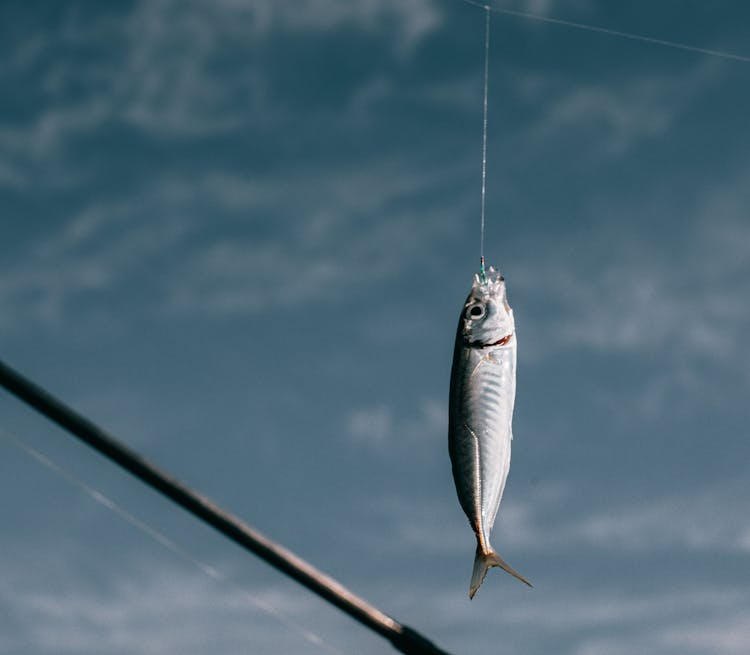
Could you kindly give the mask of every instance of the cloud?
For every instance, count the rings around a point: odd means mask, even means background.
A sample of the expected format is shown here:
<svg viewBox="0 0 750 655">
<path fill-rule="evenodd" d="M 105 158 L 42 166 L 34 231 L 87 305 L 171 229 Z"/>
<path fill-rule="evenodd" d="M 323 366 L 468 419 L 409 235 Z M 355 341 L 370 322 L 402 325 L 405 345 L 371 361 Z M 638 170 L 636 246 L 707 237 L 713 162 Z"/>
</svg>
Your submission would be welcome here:
<svg viewBox="0 0 750 655">
<path fill-rule="evenodd" d="M 445 436 L 448 417 L 445 403 L 431 398 L 421 398 L 406 417 L 399 415 L 393 408 L 383 404 L 357 408 L 351 410 L 345 420 L 346 425 L 344 432 L 350 442 L 354 444 L 367 446 L 375 450 L 391 450 L 398 444 L 407 445 L 431 440 L 437 435 Z"/>
<path fill-rule="evenodd" d="M 548 624 L 557 630 L 571 631 L 585 629 L 608 627 L 618 632 L 629 626 L 664 622 L 670 624 L 688 615 L 713 612 L 720 613 L 730 608 L 747 603 L 750 599 L 746 593 L 732 589 L 694 588 L 679 592 L 669 591 L 655 591 L 637 594 L 596 592 L 589 596 L 573 592 L 566 600 L 553 594 L 547 599 L 523 603 L 519 606 L 506 609 L 505 621 L 517 625 L 533 625 L 545 615 Z"/>
<path fill-rule="evenodd" d="M 659 607 L 654 603 L 652 609 L 657 617 L 646 621 L 647 625 L 630 631 L 615 628 L 616 634 L 608 636 L 602 635 L 588 637 L 580 640 L 573 652 L 577 655 L 625 655 L 635 652 L 658 652 L 667 655 L 701 655 L 708 652 L 720 655 L 739 655 L 746 652 L 749 634 L 748 626 L 748 598 L 732 593 L 725 594 L 723 600 L 719 595 L 712 603 L 710 597 L 700 593 L 687 593 L 687 599 L 674 597 L 660 599 L 665 603 L 671 602 L 673 607 L 681 608 L 694 601 L 696 608 L 688 607 L 687 616 L 677 616 L 661 619 L 663 605 Z"/>
<path fill-rule="evenodd" d="M 618 655 L 637 652 L 671 655 L 713 652 L 723 655 L 736 655 L 747 634 L 747 613 L 750 606 L 750 596 L 744 588 L 734 588 L 689 586 L 673 589 L 650 588 L 606 590 L 591 588 L 557 588 L 548 584 L 531 591 L 506 589 L 502 596 L 486 584 L 473 602 L 453 591 L 434 591 L 422 601 L 422 610 L 434 625 L 429 634 L 444 632 L 447 638 L 441 642 L 451 651 L 463 647 L 465 652 L 491 652 L 501 638 L 507 652 L 546 653 L 551 650 L 568 655 Z M 408 603 L 409 599 L 405 597 L 396 602 Z"/>
<path fill-rule="evenodd" d="M 745 300 L 750 294 L 750 237 L 745 219 L 750 175 L 745 167 L 732 178 L 694 192 L 684 207 L 659 196 L 670 191 L 657 188 L 651 200 L 624 200 L 619 206 L 593 207 L 594 223 L 569 230 L 553 244 L 542 244 L 535 253 L 524 255 L 508 274 L 511 299 L 520 297 L 531 307 L 544 307 L 544 314 L 516 313 L 519 332 L 524 335 L 524 365 L 540 366 L 563 354 L 593 352 L 598 357 L 628 358 L 645 371 L 636 388 L 629 390 L 631 400 L 624 406 L 620 393 L 610 396 L 605 388 L 592 390 L 592 398 L 607 407 L 615 418 L 632 421 L 633 413 L 649 421 L 666 415 L 685 416 L 695 411 L 695 399 L 719 408 L 728 401 L 721 389 L 747 382 L 750 369 L 750 348 L 744 336 L 750 326 L 750 310 Z M 660 216 L 658 234 L 650 223 L 634 216 Z"/>
<path fill-rule="evenodd" d="M 397 60 L 409 56 L 422 40 L 441 24 L 440 10 L 427 0 L 409 2 L 356 0 L 344 3 L 327 0 L 309 0 L 288 5 L 267 0 L 180 3 L 169 0 L 138 3 L 125 15 L 103 12 L 84 15 L 74 7 L 67 8 L 52 29 L 30 41 L 9 44 L 13 86 L 23 88 L 23 97 L 40 98 L 14 119 L 0 123 L 0 185 L 16 189 L 32 178 L 37 186 L 74 186 L 96 175 L 96 166 L 78 161 L 72 149 L 77 142 L 90 140 L 92 135 L 120 130 L 124 127 L 163 139 L 187 140 L 218 135 L 242 128 L 249 134 L 288 122 L 303 101 L 311 111 L 313 103 L 301 97 L 306 93 L 315 95 L 315 85 L 295 85 L 294 91 L 277 88 L 285 75 L 294 77 L 294 53 L 285 45 L 291 37 L 310 47 L 310 39 L 324 44 L 341 31 L 362 32 L 378 39 L 385 57 Z M 353 117 L 360 115 L 371 99 L 389 91 L 389 82 L 382 69 L 371 68 L 351 84 L 348 103 Z M 340 120 L 341 106 L 330 109 Z M 100 53 L 81 59 L 80 53 Z"/>
<path fill-rule="evenodd" d="M 184 226 L 178 218 L 165 216 L 157 222 L 133 220 L 134 216 L 143 205 L 139 202 L 116 202 L 93 205 L 63 225 L 56 233 L 34 245 L 23 256 L 6 262 L 0 282 L 0 303 L 4 308 L 3 316 L 0 320 L 6 327 L 35 324 L 55 326 L 75 304 L 97 296 L 104 302 L 112 289 L 125 286 L 132 280 L 142 277 L 143 273 L 139 266 L 147 263 L 151 264 L 184 237 Z"/>
<path fill-rule="evenodd" d="M 679 620 L 667 621 L 664 625 L 614 636 L 598 636 L 581 639 L 578 644 L 571 652 L 577 655 L 625 655 L 635 652 L 658 652 L 665 655 L 701 655 L 708 652 L 720 655 L 737 655 L 746 652 L 748 634 L 747 627 L 747 609 L 731 607 L 727 609 L 729 617 L 708 617 L 697 615 L 688 620 Z"/>
<path fill-rule="evenodd" d="M 343 4 L 334 0 L 309 0 L 293 5 L 278 4 L 272 0 L 264 0 L 265 11 L 275 13 L 278 20 L 290 29 L 306 31 L 327 31 L 349 24 L 362 26 L 371 31 L 394 30 L 398 51 L 410 51 L 418 42 L 437 27 L 441 21 L 441 16 L 436 3 L 426 0 L 404 3 L 397 0 L 387 0 L 383 2 L 373 2 L 362 0 Z"/>
<path fill-rule="evenodd" d="M 318 599 L 287 586 L 254 585 L 251 591 L 217 584 L 207 578 L 164 565 L 156 569 L 144 563 L 130 574 L 97 581 L 95 585 L 79 576 L 49 584 L 49 577 L 23 576 L 18 570 L 2 577 L 0 601 L 11 613 L 14 629 L 0 634 L 0 648 L 10 651 L 20 648 L 28 652 L 83 653 L 203 653 L 208 645 L 223 652 L 242 652 L 251 644 L 253 653 L 336 651 L 337 643 L 360 642 L 359 652 L 380 652 L 382 642 L 362 643 L 363 631 L 347 621 L 337 622 Z M 555 587 L 549 583 L 532 592 L 506 589 L 502 612 L 493 600 L 493 587 L 483 588 L 483 596 L 470 603 L 463 592 L 424 584 L 415 608 L 415 591 L 402 586 L 394 589 L 390 580 L 383 591 L 398 616 L 409 615 L 429 636 L 452 651 L 463 643 L 465 652 L 484 652 L 494 644 L 501 633 L 510 652 L 547 652 L 553 643 L 559 652 L 580 655 L 656 652 L 672 655 L 712 652 L 721 655 L 738 655 L 746 644 L 750 595 L 745 588 L 688 585 L 669 589 L 657 587 L 616 589 Z M 259 609 L 254 600 L 272 609 L 273 616 Z M 312 625 L 321 642 L 307 630 Z"/>
<path fill-rule="evenodd" d="M 691 621 L 683 621 L 661 631 L 660 640 L 663 644 L 672 648 L 679 653 L 720 653 L 728 655 L 742 655 L 747 652 L 747 647 L 750 642 L 750 627 L 748 602 L 743 606 L 735 606 L 728 608 L 727 615 L 715 617 L 709 620 L 698 621 L 698 625 Z"/>
<path fill-rule="evenodd" d="M 551 74 L 543 75 L 525 70 L 512 73 L 519 99 L 528 106 L 531 121 L 515 140 L 519 145 L 515 149 L 525 162 L 542 155 L 547 156 L 551 150 L 576 153 L 573 163 L 586 166 L 597 165 L 603 160 L 621 159 L 642 143 L 666 136 L 696 97 L 715 82 L 720 69 L 715 61 L 706 61 L 679 74 L 638 71 L 632 76 L 582 82 Z"/>
<path fill-rule="evenodd" d="M 374 407 L 352 410 L 347 420 L 347 432 L 352 442 L 357 443 L 363 443 L 375 447 L 381 447 L 394 436 L 393 417 L 391 409 L 384 405 L 374 406 Z"/>
<path fill-rule="evenodd" d="M 385 158 L 352 171 L 335 165 L 312 173 L 305 171 L 293 178 L 289 176 L 264 180 L 262 193 L 252 199 L 248 196 L 243 211 L 249 217 L 247 235 L 194 242 L 188 245 L 188 254 L 174 265 L 174 285 L 167 290 L 165 310 L 178 315 L 199 312 L 217 315 L 255 314 L 272 309 L 332 300 L 355 288 L 361 290 L 389 279 L 394 279 L 413 262 L 419 249 L 448 230 L 455 204 L 448 203 L 430 214 L 429 225 L 408 207 L 412 200 L 439 186 L 452 171 L 426 169 Z M 225 203 L 227 197 L 239 199 L 247 182 L 226 177 L 199 188 L 206 203 Z M 275 235 L 259 238 L 254 235 L 252 226 L 269 220 L 270 215 L 275 221 Z M 264 198 L 273 198 L 273 207 L 266 207 Z M 238 189 L 235 193 L 226 191 L 231 187 Z M 451 203 L 464 202 L 461 197 Z"/>
<path fill-rule="evenodd" d="M 412 161 L 374 158 L 359 170 L 335 163 L 314 172 L 304 170 L 281 177 L 275 175 L 246 178 L 231 174 L 161 177 L 134 196 L 95 201 L 52 227 L 47 235 L 21 256 L 4 259 L 0 284 L 1 322 L 7 327 L 34 324 L 53 326 L 74 309 L 84 321 L 107 322 L 113 313 L 109 300 L 118 297 L 117 321 L 135 319 L 124 310 L 129 307 L 158 317 L 255 315 L 278 308 L 333 299 L 349 289 L 393 279 L 416 260 L 416 253 L 449 230 L 455 210 L 465 202 L 464 197 L 453 198 L 427 214 L 412 212 L 413 199 L 431 193 L 454 175 L 453 168 L 416 166 Z"/>
<path fill-rule="evenodd" d="M 554 481 L 526 489 L 522 498 L 511 487 L 503 500 L 494 530 L 495 540 L 504 549 L 521 553 L 597 553 L 620 557 L 622 553 L 641 554 L 664 552 L 675 554 L 710 554 L 714 557 L 730 554 L 740 557 L 750 557 L 750 523 L 744 520 L 750 513 L 748 486 L 744 479 L 732 482 L 690 490 L 676 491 L 628 502 L 611 502 L 605 509 L 589 508 L 584 499 L 577 497 L 570 486 Z M 384 496 L 371 503 L 372 510 L 391 524 L 388 535 L 398 534 L 401 541 L 431 552 L 460 554 L 466 551 L 468 537 L 458 526 L 455 531 L 445 531 L 444 522 L 436 518 L 446 513 L 445 501 L 453 495 L 447 492 L 441 498 Z"/>
<path fill-rule="evenodd" d="M 511 9 L 532 13 L 547 15 L 553 12 L 566 11 L 571 9 L 576 10 L 591 9 L 591 4 L 590 0 L 516 0 L 507 7 Z"/>
<path fill-rule="evenodd" d="M 192 9 L 200 12 L 230 30 L 234 34 L 252 35 L 257 38 L 278 30 L 299 32 L 328 33 L 347 26 L 380 32 L 386 30 L 394 32 L 401 48 L 409 47 L 437 26 L 440 20 L 440 13 L 434 3 L 424 0 L 406 3 L 390 0 L 375 3 L 368 0 L 356 0 L 346 3 L 341 3 L 334 0 L 303 0 L 291 6 L 269 0 L 221 0 L 208 8 L 201 3 L 193 3 Z M 173 13 L 181 6 L 179 2 L 161 2 L 157 11 Z"/>
<path fill-rule="evenodd" d="M 750 515 L 746 481 L 740 480 L 694 491 L 687 490 L 641 500 L 616 507 L 611 505 L 604 513 L 593 512 L 587 515 L 571 516 L 569 492 L 561 491 L 520 501 L 515 498 L 503 504 L 497 527 L 503 541 L 516 548 L 525 550 L 574 549 L 582 547 L 608 552 L 625 551 L 645 553 L 654 551 L 727 553 L 750 556 L 750 524 L 738 519 Z M 557 516 L 567 517 L 562 522 Z"/>
<path fill-rule="evenodd" d="M 208 644 L 224 652 L 243 652 L 251 643 L 253 652 L 266 653 L 307 651 L 338 652 L 323 636 L 315 633 L 310 627 L 322 619 L 318 614 L 323 603 L 312 596 L 284 586 L 258 586 L 249 591 L 231 584 L 218 584 L 205 577 L 175 568 L 161 566 L 155 571 L 139 570 L 126 577 L 114 576 L 93 587 L 82 577 L 76 580 L 70 579 L 51 585 L 46 581 L 15 580 L 13 586 L 9 582 L 17 573 L 3 577 L 0 594 L 4 606 L 12 608 L 17 629 L 0 636 L 0 651 L 20 647 L 27 652 L 84 653 L 205 653 Z"/>
</svg>

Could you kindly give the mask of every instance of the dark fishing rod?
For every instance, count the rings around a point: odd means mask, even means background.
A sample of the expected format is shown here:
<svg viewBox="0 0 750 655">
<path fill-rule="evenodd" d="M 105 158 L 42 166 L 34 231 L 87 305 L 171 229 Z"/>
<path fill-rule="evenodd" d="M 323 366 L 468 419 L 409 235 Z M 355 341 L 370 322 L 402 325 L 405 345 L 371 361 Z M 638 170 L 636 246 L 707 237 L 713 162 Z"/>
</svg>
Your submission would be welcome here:
<svg viewBox="0 0 750 655">
<path fill-rule="evenodd" d="M 449 655 L 415 630 L 400 623 L 353 593 L 338 582 L 279 544 L 270 539 L 154 465 L 101 428 L 7 365 L 0 361 L 0 384 L 8 391 L 149 486 L 156 490 L 245 549 L 251 552 L 341 610 L 360 623 L 388 640 L 398 651 L 407 655 Z"/>
</svg>

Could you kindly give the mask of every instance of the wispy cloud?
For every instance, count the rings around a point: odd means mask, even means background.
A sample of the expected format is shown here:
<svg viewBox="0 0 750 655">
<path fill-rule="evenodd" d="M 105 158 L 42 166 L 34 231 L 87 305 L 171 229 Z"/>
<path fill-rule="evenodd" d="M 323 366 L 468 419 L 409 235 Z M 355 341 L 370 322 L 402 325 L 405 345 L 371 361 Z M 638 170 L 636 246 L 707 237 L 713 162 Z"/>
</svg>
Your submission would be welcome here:
<svg viewBox="0 0 750 655">
<path fill-rule="evenodd" d="M 680 74 L 640 73 L 629 78 L 618 78 L 582 83 L 553 76 L 542 76 L 532 73 L 516 75 L 519 93 L 535 109 L 540 108 L 539 113 L 520 137 L 524 147 L 517 149 L 527 157 L 554 148 L 569 152 L 568 144 L 575 143 L 576 161 L 582 164 L 623 157 L 639 144 L 666 134 L 684 111 L 689 108 L 691 101 L 715 81 L 718 69 L 715 62 L 708 61 Z"/>
<path fill-rule="evenodd" d="M 598 208 L 593 212 L 609 211 L 608 217 L 586 227 L 574 229 L 554 245 L 518 263 L 509 282 L 513 293 L 545 307 L 544 318 L 518 316 L 519 329 L 524 335 L 524 361 L 528 364 L 543 363 L 560 352 L 593 351 L 602 356 L 631 357 L 645 367 L 651 359 L 661 363 L 632 393 L 626 412 L 648 419 L 662 416 L 666 410 L 676 415 L 691 411 L 690 398 L 700 397 L 704 403 L 722 405 L 722 397 L 706 384 L 707 374 L 720 381 L 746 383 L 750 351 L 744 335 L 750 326 L 750 312 L 744 299 L 750 294 L 750 240 L 745 218 L 749 175 L 746 170 L 708 191 L 697 190 L 691 207 L 673 208 L 668 200 L 639 201 L 639 211 L 646 215 L 667 213 L 663 225 L 680 224 L 679 230 L 649 235 L 646 223 L 627 219 L 633 204 L 626 200 L 622 207 Z M 623 412 L 621 398 L 597 398 L 609 405 L 615 417 Z M 571 265 L 569 253 L 576 253 L 576 266 Z"/>
<path fill-rule="evenodd" d="M 727 610 L 726 614 L 712 617 L 708 620 L 699 620 L 697 625 L 692 621 L 681 621 L 661 631 L 659 637 L 663 644 L 674 649 L 677 653 L 720 653 L 728 655 L 741 655 L 745 653 L 750 642 L 750 608 L 746 601 L 743 608 L 742 603 L 733 604 Z"/>
<path fill-rule="evenodd" d="M 731 589 L 711 588 L 694 588 L 677 591 L 657 591 L 638 594 L 595 594 L 593 598 L 576 595 L 561 597 L 539 603 L 522 602 L 521 606 L 510 609 L 507 620 L 517 625 L 537 625 L 539 621 L 546 621 L 560 636 L 579 631 L 568 651 L 572 655 L 618 655 L 636 652 L 657 652 L 670 655 L 712 652 L 724 655 L 734 655 L 740 652 L 737 647 L 747 635 L 746 620 L 750 599 L 745 592 Z M 726 630 L 720 638 L 718 630 Z"/>
<path fill-rule="evenodd" d="M 19 624 L 12 641 L 7 635 L 0 635 L 0 651 L 13 652 L 17 649 L 37 652 L 74 653 L 204 653 L 208 644 L 225 652 L 243 651 L 249 647 L 257 653 L 298 652 L 331 652 L 332 646 L 311 631 L 310 626 L 318 620 L 321 603 L 310 595 L 295 593 L 283 587 L 263 586 L 247 591 L 231 584 L 224 586 L 196 574 L 160 567 L 159 571 L 140 570 L 127 577 L 113 578 L 96 588 L 80 579 L 63 581 L 54 586 L 40 582 L 18 581 L 11 587 L 8 581 L 16 575 L 5 576 L 0 589 L 0 601 L 7 608 L 12 608 L 15 621 Z"/>
<path fill-rule="evenodd" d="M 55 234 L 35 245 L 24 256 L 5 264 L 0 289 L 0 303 L 4 308 L 2 322 L 7 328 L 20 324 L 40 324 L 55 325 L 74 304 L 93 294 L 105 298 L 108 292 L 142 276 L 143 272 L 139 267 L 158 258 L 184 237 L 184 224 L 178 219 L 165 217 L 157 222 L 133 220 L 133 216 L 143 204 L 138 203 L 116 202 L 92 206 L 74 218 Z"/>
<path fill-rule="evenodd" d="M 742 588 L 686 585 L 676 589 L 643 588 L 636 590 L 613 590 L 541 587 L 532 591 L 506 589 L 502 595 L 486 583 L 479 596 L 472 601 L 462 595 L 444 592 L 433 593 L 423 601 L 422 610 L 435 626 L 431 632 L 444 631 L 448 638 L 446 644 L 450 650 L 463 647 L 466 652 L 486 652 L 496 648 L 499 638 L 508 652 L 557 652 L 566 655 L 622 655 L 635 652 L 659 653 L 666 655 L 713 653 L 724 655 L 737 655 L 747 635 L 746 621 L 750 607 L 750 595 Z M 409 597 L 404 593 L 401 602 L 408 605 Z"/>
<path fill-rule="evenodd" d="M 371 407 L 353 410 L 347 420 L 347 430 L 349 437 L 353 442 L 366 444 L 372 447 L 381 447 L 394 436 L 393 419 L 393 412 L 388 406 L 379 405 Z"/>
<path fill-rule="evenodd" d="M 503 541 L 519 549 L 541 550 L 584 547 L 604 551 L 652 552 L 667 549 L 672 553 L 705 552 L 750 555 L 750 523 L 742 518 L 750 515 L 747 484 L 743 479 L 734 482 L 695 490 L 686 490 L 609 507 L 605 512 L 597 512 L 573 518 L 570 510 L 571 496 L 564 491 L 520 501 L 514 498 L 502 506 L 498 527 Z"/>
<path fill-rule="evenodd" d="M 62 222 L 22 257 L 3 261 L 0 302 L 5 309 L 0 320 L 8 327 L 30 321 L 53 325 L 76 304 L 94 299 L 87 307 L 95 313 L 116 290 L 126 295 L 139 286 L 138 308 L 155 314 L 217 316 L 258 313 L 270 309 L 331 298 L 356 285 L 371 284 L 396 276 L 416 259 L 417 251 L 449 229 L 452 215 L 466 200 L 460 197 L 430 213 L 429 222 L 409 209 L 412 200 L 439 186 L 454 173 L 451 169 L 430 169 L 388 159 L 368 162 L 368 167 L 353 171 L 337 166 L 280 177 L 245 178 L 227 174 L 160 179 L 137 197 L 96 202 Z M 234 228 L 231 239 L 214 229 L 218 223 Z M 378 178 L 378 188 L 372 188 L 371 177 Z M 273 233 L 263 226 L 276 225 Z"/>
<path fill-rule="evenodd" d="M 511 0 L 504 4 L 504 8 L 510 9 L 516 11 L 544 14 L 554 11 L 558 11 L 587 9 L 591 5 L 590 0 Z"/>
<path fill-rule="evenodd" d="M 375 450 L 393 449 L 396 444 L 405 444 L 409 446 L 445 435 L 447 423 L 447 413 L 444 402 L 429 398 L 422 398 L 407 416 L 400 416 L 393 407 L 383 404 L 354 408 L 345 419 L 346 424 L 344 433 L 352 443 L 369 447 Z"/>
<path fill-rule="evenodd" d="M 25 72 L 12 86 L 25 85 L 24 96 L 43 98 L 18 117 L 0 122 L 0 185 L 19 188 L 33 178 L 35 185 L 67 186 L 89 180 L 97 171 L 74 158 L 71 144 L 112 128 L 127 128 L 164 138 L 185 139 L 202 138 L 242 127 L 250 133 L 287 120 L 300 101 L 301 87 L 286 95 L 272 82 L 274 66 L 293 66 L 294 52 L 281 56 L 285 38 L 327 39 L 341 31 L 363 32 L 380 41 L 383 53 L 394 60 L 408 56 L 442 22 L 440 9 L 430 1 L 372 3 L 367 0 L 339 3 L 326 0 L 310 0 L 292 5 L 264 0 L 185 4 L 166 0 L 141 3 L 117 18 L 103 14 L 83 15 L 73 7 L 63 10 L 62 17 L 44 39 L 18 42 L 9 39 L 5 54 L 17 76 Z M 382 70 L 372 69 L 347 91 L 352 116 L 360 115 L 369 100 L 389 88 Z M 108 55 L 81 59 L 79 54 L 101 48 Z M 341 106 L 331 109 L 341 119 Z"/>
<path fill-rule="evenodd" d="M 494 532 L 498 543 L 504 548 L 526 553 L 596 552 L 609 555 L 651 553 L 663 551 L 686 554 L 712 553 L 716 556 L 730 553 L 740 557 L 750 556 L 750 522 L 743 518 L 750 515 L 748 485 L 743 479 L 697 490 L 674 491 L 629 502 L 613 501 L 604 509 L 581 510 L 587 505 L 568 485 L 552 482 L 527 490 L 523 499 L 511 489 L 502 503 Z M 443 523 L 435 518 L 445 513 L 444 498 L 409 498 L 384 496 L 372 504 L 373 511 L 382 512 L 393 524 L 392 531 L 401 535 L 401 540 L 427 550 L 439 552 L 464 553 L 467 543 L 466 534 L 446 532 Z"/>
<path fill-rule="evenodd" d="M 418 0 L 414 2 L 404 3 L 392 0 L 376 3 L 360 0 L 343 4 L 332 0 L 304 0 L 293 5 L 280 4 L 270 0 L 221 0 L 210 7 L 197 3 L 192 8 L 213 20 L 232 22 L 228 27 L 234 32 L 259 37 L 279 29 L 303 32 L 326 33 L 348 26 L 363 28 L 379 32 L 383 30 L 394 30 L 400 39 L 404 40 L 400 47 L 406 47 L 435 27 L 441 16 L 439 9 L 430 0 Z M 179 2 L 162 2 L 158 12 L 176 12 L 179 8 Z"/>
</svg>

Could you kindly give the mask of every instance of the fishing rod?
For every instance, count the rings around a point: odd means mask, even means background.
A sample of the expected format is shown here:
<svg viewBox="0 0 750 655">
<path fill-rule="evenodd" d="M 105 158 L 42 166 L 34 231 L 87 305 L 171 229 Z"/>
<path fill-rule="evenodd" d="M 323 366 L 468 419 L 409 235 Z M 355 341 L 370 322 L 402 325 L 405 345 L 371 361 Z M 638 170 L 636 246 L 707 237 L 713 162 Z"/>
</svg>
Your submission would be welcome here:
<svg viewBox="0 0 750 655">
<path fill-rule="evenodd" d="M 212 502 L 151 463 L 137 452 L 129 448 L 103 429 L 0 360 L 0 383 L 6 390 L 116 464 L 234 542 L 301 584 L 363 625 L 388 640 L 396 650 L 407 655 L 450 655 L 415 630 L 397 621 L 355 594 L 334 579 Z"/>
</svg>

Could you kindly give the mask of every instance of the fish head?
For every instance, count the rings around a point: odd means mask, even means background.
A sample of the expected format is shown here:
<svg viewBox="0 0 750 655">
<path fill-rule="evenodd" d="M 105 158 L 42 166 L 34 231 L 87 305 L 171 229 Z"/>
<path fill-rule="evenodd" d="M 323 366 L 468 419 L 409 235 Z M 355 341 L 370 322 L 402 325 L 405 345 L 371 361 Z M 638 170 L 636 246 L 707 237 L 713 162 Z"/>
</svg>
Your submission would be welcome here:
<svg viewBox="0 0 750 655">
<path fill-rule="evenodd" d="M 484 346 L 493 345 L 504 345 L 515 332 L 513 312 L 508 303 L 504 278 L 494 267 L 489 267 L 483 277 L 475 273 L 472 289 L 464 305 L 461 322 L 462 335 L 465 342 Z"/>
</svg>

